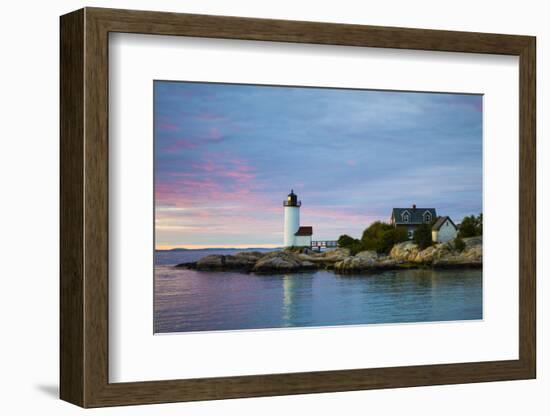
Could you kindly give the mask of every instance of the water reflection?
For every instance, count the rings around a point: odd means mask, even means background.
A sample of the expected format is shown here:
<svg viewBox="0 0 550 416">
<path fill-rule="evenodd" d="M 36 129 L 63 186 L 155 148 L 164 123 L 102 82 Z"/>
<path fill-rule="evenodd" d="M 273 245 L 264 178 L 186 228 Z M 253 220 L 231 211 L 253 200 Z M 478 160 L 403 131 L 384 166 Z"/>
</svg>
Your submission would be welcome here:
<svg viewBox="0 0 550 416">
<path fill-rule="evenodd" d="M 309 305 L 307 302 L 301 302 L 300 299 L 312 292 L 312 286 L 313 280 L 310 274 L 286 274 L 282 276 L 283 296 L 282 317 L 283 325 L 281 326 L 290 327 L 299 326 L 299 318 L 306 312 L 302 310 Z"/>
<path fill-rule="evenodd" d="M 380 272 L 360 275 L 336 275 L 332 272 L 322 271 L 308 273 L 262 276 L 253 274 L 206 272 L 178 269 L 168 266 L 158 266 L 155 270 L 155 307 L 154 318 L 155 332 L 176 332 L 318 326 L 331 326 L 355 324 L 415 322 L 482 319 L 482 270 L 408 270 Z"/>
</svg>

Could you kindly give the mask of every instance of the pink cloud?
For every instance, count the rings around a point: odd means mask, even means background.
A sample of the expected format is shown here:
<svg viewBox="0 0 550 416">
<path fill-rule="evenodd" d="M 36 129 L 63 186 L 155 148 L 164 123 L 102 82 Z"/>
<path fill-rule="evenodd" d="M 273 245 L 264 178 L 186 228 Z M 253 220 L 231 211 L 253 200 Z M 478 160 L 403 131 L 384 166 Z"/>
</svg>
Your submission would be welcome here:
<svg viewBox="0 0 550 416">
<path fill-rule="evenodd" d="M 158 127 L 162 130 L 174 131 L 178 131 L 180 130 L 179 126 L 176 125 L 171 123 L 166 122 L 162 122 L 158 124 Z"/>
<path fill-rule="evenodd" d="M 178 243 L 199 243 L 201 238 L 218 238 L 222 241 L 232 241 L 242 236 L 243 230 L 253 230 L 264 235 L 267 240 L 274 237 L 278 242 L 281 232 L 282 204 L 265 192 L 265 186 L 257 176 L 255 167 L 241 158 L 237 157 L 229 151 L 204 151 L 201 158 L 192 163 L 193 171 L 168 173 L 158 180 L 155 190 L 157 233 L 159 240 L 169 235 L 176 239 Z"/>
<path fill-rule="evenodd" d="M 355 210 L 337 207 L 308 207 L 302 211 L 304 219 L 313 223 L 341 227 L 346 227 L 350 229 L 359 228 L 361 231 L 374 221 L 381 220 L 387 220 L 387 218 L 382 218 L 372 215 L 367 212 L 358 212 Z"/>
<path fill-rule="evenodd" d="M 217 168 L 215 164 L 210 160 L 206 160 L 206 161 L 194 163 L 192 165 L 193 168 L 200 171 L 210 172 L 214 172 Z"/>
<path fill-rule="evenodd" d="M 225 173 L 226 176 L 237 179 L 238 180 L 249 180 L 255 178 L 256 175 L 255 175 L 251 173 L 236 171 L 230 171 Z"/>
<path fill-rule="evenodd" d="M 165 205 L 172 204 L 176 206 L 186 206 L 190 203 L 194 205 L 203 203 L 210 204 L 214 201 L 239 201 L 255 192 L 259 187 L 255 181 L 256 177 L 253 167 L 240 159 L 227 157 L 226 152 L 218 154 L 210 152 L 205 155 L 203 159 L 192 164 L 194 172 L 173 172 L 161 180 L 156 187 L 156 194 L 157 202 Z"/>
<path fill-rule="evenodd" d="M 224 172 L 225 176 L 231 177 L 236 179 L 240 181 L 249 181 L 255 178 L 257 176 L 252 172 L 254 171 L 253 167 L 239 159 L 231 159 L 230 161 L 231 165 L 229 169 Z"/>
<path fill-rule="evenodd" d="M 169 152 L 176 152 L 182 149 L 196 149 L 200 145 L 201 141 L 218 142 L 224 138 L 219 128 L 210 128 L 203 136 L 178 138 L 170 140 L 169 138 L 165 139 L 168 141 L 167 145 L 163 147 L 163 150 Z M 158 128 L 168 131 L 180 131 L 180 129 L 177 125 L 168 123 L 160 123 Z"/>
<path fill-rule="evenodd" d="M 206 137 L 206 138 L 210 140 L 217 141 L 221 140 L 223 137 L 223 136 L 218 128 L 214 127 L 210 129 Z"/>
<path fill-rule="evenodd" d="M 222 190 L 217 182 L 207 178 L 177 178 L 168 182 L 164 182 L 156 185 L 155 190 L 155 200 L 157 204 L 165 205 L 172 204 L 178 207 L 185 207 L 193 205 L 202 200 L 202 195 L 213 195 Z"/>
<path fill-rule="evenodd" d="M 196 118 L 199 120 L 204 121 L 220 121 L 225 120 L 225 117 L 217 114 L 206 112 L 204 112 L 199 114 Z"/>
<path fill-rule="evenodd" d="M 195 149 L 198 145 L 192 141 L 188 139 L 182 138 L 183 139 L 178 139 L 174 141 L 169 145 L 165 147 L 164 146 L 164 150 L 171 152 L 173 152 L 178 151 L 182 149 Z"/>
</svg>

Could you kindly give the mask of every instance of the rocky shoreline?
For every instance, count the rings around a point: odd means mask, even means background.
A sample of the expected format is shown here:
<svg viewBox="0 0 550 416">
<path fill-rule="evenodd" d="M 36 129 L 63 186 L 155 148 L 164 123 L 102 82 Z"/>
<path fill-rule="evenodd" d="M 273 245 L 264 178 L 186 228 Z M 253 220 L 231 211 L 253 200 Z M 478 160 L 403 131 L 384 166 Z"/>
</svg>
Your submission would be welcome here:
<svg viewBox="0 0 550 416">
<path fill-rule="evenodd" d="M 419 268 L 482 268 L 482 237 L 464 238 L 465 248 L 461 251 L 456 250 L 452 242 L 434 245 L 422 250 L 411 241 L 396 244 L 387 256 L 371 251 L 363 251 L 351 256 L 349 249 L 341 248 L 320 253 L 307 248 L 291 248 L 266 253 L 258 252 L 243 252 L 232 255 L 222 255 L 216 254 L 208 255 L 195 262 L 177 264 L 175 267 L 203 271 L 237 271 L 245 273 L 262 273 L 266 274 L 304 272 L 319 270 L 331 270 L 339 274 L 356 273 L 366 273 L 371 271 Z"/>
</svg>

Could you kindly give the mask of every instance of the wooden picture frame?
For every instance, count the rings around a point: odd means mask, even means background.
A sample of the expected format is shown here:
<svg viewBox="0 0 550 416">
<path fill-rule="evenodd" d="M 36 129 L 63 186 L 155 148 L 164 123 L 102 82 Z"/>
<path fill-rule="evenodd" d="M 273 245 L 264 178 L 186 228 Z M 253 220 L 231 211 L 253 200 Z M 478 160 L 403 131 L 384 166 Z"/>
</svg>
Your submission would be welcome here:
<svg viewBox="0 0 550 416">
<path fill-rule="evenodd" d="M 60 339 L 60 395 L 62 399 L 83 407 L 93 407 L 328 392 L 536 378 L 536 303 L 535 274 L 536 233 L 535 64 L 536 42 L 534 37 L 524 36 L 337 24 L 93 8 L 86 8 L 61 16 L 61 76 L 60 107 L 61 152 Z M 520 183 L 519 322 L 519 359 L 515 360 L 348 370 L 124 383 L 109 383 L 108 372 L 108 108 L 108 35 L 115 32 L 286 42 L 510 55 L 519 56 Z"/>
</svg>

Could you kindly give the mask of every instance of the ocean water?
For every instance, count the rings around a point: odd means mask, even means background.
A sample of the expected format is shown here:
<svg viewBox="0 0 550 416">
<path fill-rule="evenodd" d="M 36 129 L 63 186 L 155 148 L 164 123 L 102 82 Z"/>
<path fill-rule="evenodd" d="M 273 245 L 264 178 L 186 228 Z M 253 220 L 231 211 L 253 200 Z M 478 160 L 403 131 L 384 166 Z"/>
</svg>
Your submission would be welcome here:
<svg viewBox="0 0 550 416">
<path fill-rule="evenodd" d="M 482 319 L 482 271 L 470 269 L 454 270 L 436 270 L 428 269 L 385 271 L 353 275 L 340 275 L 327 271 L 270 275 L 261 275 L 230 272 L 204 272 L 173 268 L 176 263 L 194 261 L 208 254 L 235 254 L 237 250 L 189 250 L 189 251 L 156 252 L 154 315 L 154 332 L 159 333 L 326 326 L 464 320 Z"/>
</svg>

